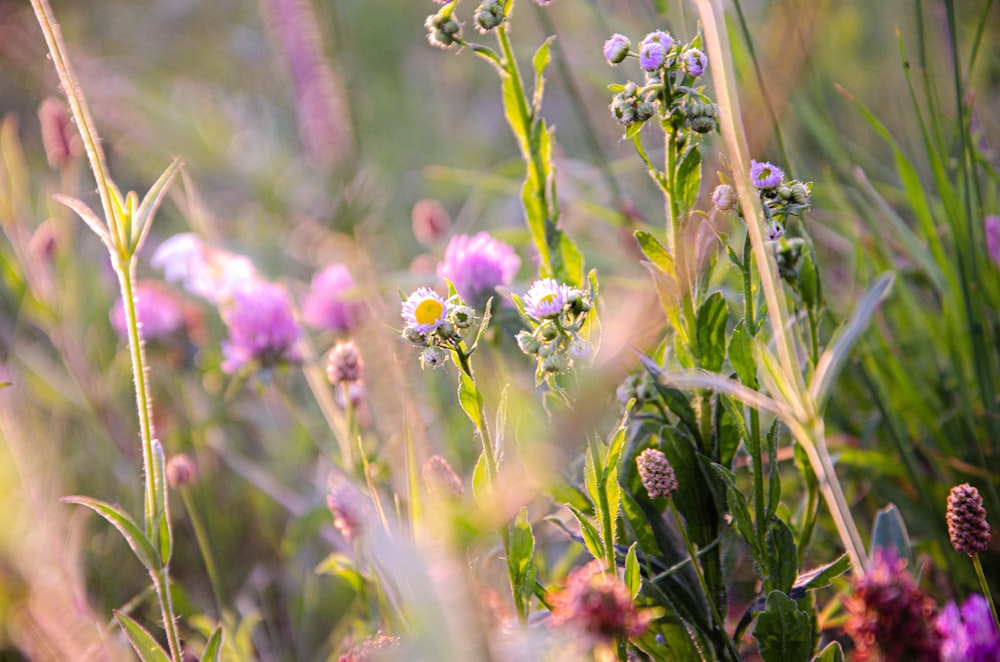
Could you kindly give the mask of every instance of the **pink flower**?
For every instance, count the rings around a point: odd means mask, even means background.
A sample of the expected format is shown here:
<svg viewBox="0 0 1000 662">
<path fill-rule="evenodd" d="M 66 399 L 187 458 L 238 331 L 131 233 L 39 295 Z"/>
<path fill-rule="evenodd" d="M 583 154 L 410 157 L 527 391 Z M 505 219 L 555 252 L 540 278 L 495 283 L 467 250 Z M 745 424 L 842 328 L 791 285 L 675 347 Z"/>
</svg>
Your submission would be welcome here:
<svg viewBox="0 0 1000 662">
<path fill-rule="evenodd" d="M 637 609 L 631 598 L 628 588 L 613 574 L 605 572 L 600 562 L 595 560 L 585 566 L 575 569 L 570 573 L 565 589 L 552 597 L 553 609 L 553 622 L 558 625 L 565 624 L 575 627 L 597 640 L 607 642 L 626 637 L 639 637 L 645 632 L 651 620 L 650 611 Z"/>
<path fill-rule="evenodd" d="M 256 360 L 265 368 L 283 361 L 297 361 L 301 358 L 293 346 L 300 334 L 300 329 L 293 316 L 289 296 L 285 288 L 273 283 L 258 280 L 254 281 L 235 292 L 232 302 L 221 311 L 229 332 L 228 339 L 222 343 L 224 359 L 222 366 L 224 372 L 231 373 Z"/>
<path fill-rule="evenodd" d="M 512 283 L 522 261 L 511 246 L 494 238 L 488 232 L 481 232 L 475 235 L 456 235 L 450 241 L 445 251 L 444 259 L 437 267 L 438 276 L 452 282 L 459 295 L 471 306 L 482 307 L 499 286 L 508 287 Z"/>
<path fill-rule="evenodd" d="M 314 275 L 311 282 L 310 290 L 302 304 L 303 320 L 312 327 L 345 333 L 353 329 L 364 313 L 364 304 L 355 297 L 356 285 L 348 269 L 343 264 L 332 264 Z"/>
<path fill-rule="evenodd" d="M 178 298 L 167 286 L 155 281 L 138 281 L 134 287 L 136 315 L 141 331 L 141 335 L 144 340 L 151 340 L 169 335 L 181 328 L 184 323 L 182 304 Z M 119 297 L 109 314 L 112 327 L 123 339 L 128 337 L 123 299 Z"/>
<path fill-rule="evenodd" d="M 984 220 L 984 229 L 987 251 L 990 258 L 994 265 L 1000 268 L 1000 216 L 996 215 L 987 215 Z"/>
</svg>

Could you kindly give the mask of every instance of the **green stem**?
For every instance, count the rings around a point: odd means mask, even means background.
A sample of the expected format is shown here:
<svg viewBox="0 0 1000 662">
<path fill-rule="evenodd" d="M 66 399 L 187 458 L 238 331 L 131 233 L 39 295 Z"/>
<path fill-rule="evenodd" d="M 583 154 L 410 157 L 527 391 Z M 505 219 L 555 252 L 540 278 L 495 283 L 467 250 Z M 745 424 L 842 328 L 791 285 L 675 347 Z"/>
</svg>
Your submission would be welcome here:
<svg viewBox="0 0 1000 662">
<path fill-rule="evenodd" d="M 182 650 L 173 609 L 168 566 L 164 565 L 160 570 L 150 573 L 161 609 L 161 614 L 164 622 L 163 626 L 166 632 L 171 659 L 175 662 L 182 662 Z"/>
<path fill-rule="evenodd" d="M 725 641 L 734 661 L 738 662 L 741 658 L 733 641 L 726 631 L 725 623 L 719 612 L 708 586 L 700 564 L 696 560 L 697 552 L 684 526 L 679 513 L 672 498 L 667 498 L 668 505 L 681 535 L 694 570 L 709 607 L 717 628 Z"/>
<path fill-rule="evenodd" d="M 194 532 L 196 541 L 203 560 L 218 610 L 219 618 L 222 618 L 224 602 L 217 568 L 207 534 L 201 518 L 193 503 L 187 487 L 182 487 L 179 491 Z"/>
<path fill-rule="evenodd" d="M 749 446 L 754 494 L 755 528 L 760 549 L 765 549 L 765 542 L 767 525 L 766 521 L 761 437 L 760 430 L 760 417 L 757 409 L 748 406 L 750 418 L 750 433 Z M 754 317 L 753 282 L 752 275 L 754 258 L 751 247 L 749 231 L 745 239 L 742 259 L 744 312 L 746 331 L 753 337 L 756 333 L 756 322 Z M 743 385 L 756 390 L 759 386 L 756 377 Z"/>
<path fill-rule="evenodd" d="M 971 557 L 976 573 L 980 583 L 981 589 L 988 602 L 995 627 L 1000 633 L 1000 618 L 998 618 L 998 614 L 992 594 L 986 580 L 984 572 L 978 554 Z"/>
</svg>

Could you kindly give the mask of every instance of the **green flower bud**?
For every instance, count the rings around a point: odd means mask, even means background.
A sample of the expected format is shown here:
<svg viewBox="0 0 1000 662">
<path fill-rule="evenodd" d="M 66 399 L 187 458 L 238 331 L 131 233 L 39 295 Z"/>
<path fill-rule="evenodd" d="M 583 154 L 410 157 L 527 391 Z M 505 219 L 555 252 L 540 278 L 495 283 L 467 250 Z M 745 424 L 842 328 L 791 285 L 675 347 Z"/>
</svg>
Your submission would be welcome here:
<svg viewBox="0 0 1000 662">
<path fill-rule="evenodd" d="M 537 330 L 537 337 L 544 342 L 550 342 L 557 338 L 559 334 L 559 330 L 556 325 L 549 321 L 545 321 Z"/>
<path fill-rule="evenodd" d="M 477 29 L 481 32 L 485 33 L 497 27 L 503 23 L 505 19 L 503 5 L 499 0 L 484 0 L 476 10 L 473 19 Z"/>
<path fill-rule="evenodd" d="M 516 340 L 521 351 L 530 356 L 536 355 L 539 352 L 541 345 L 540 341 L 530 332 L 526 330 L 521 330 L 516 336 Z"/>
<path fill-rule="evenodd" d="M 547 374 L 559 374 L 568 371 L 572 365 L 570 361 L 563 353 L 554 353 L 543 360 L 541 364 L 542 371 Z"/>
<path fill-rule="evenodd" d="M 423 366 L 438 367 L 444 364 L 447 358 L 445 351 L 435 346 L 428 346 L 422 353 L 420 359 Z"/>
<path fill-rule="evenodd" d="M 790 193 L 789 200 L 796 205 L 809 206 L 811 201 L 811 193 L 808 185 L 799 181 L 793 181 L 790 186 Z"/>
<path fill-rule="evenodd" d="M 443 339 L 449 339 L 453 338 L 458 334 L 455 325 L 449 321 L 445 321 L 440 324 L 436 331 L 437 335 Z"/>
<path fill-rule="evenodd" d="M 466 329 L 474 323 L 475 312 L 472 308 L 462 305 L 451 307 L 449 317 L 452 322 L 458 329 Z"/>
<path fill-rule="evenodd" d="M 427 337 L 422 333 L 413 327 L 409 326 L 402 330 L 402 337 L 409 343 L 420 346 L 425 346 L 429 343 Z"/>
</svg>

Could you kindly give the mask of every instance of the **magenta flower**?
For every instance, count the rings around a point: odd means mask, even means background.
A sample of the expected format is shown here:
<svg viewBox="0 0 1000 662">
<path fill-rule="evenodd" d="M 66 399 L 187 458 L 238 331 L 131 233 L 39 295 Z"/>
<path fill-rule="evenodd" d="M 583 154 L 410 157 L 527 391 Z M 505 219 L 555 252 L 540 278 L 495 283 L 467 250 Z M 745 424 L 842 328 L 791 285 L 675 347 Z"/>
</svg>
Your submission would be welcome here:
<svg viewBox="0 0 1000 662">
<path fill-rule="evenodd" d="M 182 327 L 184 323 L 182 304 L 176 295 L 167 287 L 156 281 L 139 281 L 134 288 L 136 313 L 143 340 L 151 340 L 169 335 Z M 123 300 L 119 297 L 109 314 L 112 327 L 123 338 L 128 337 Z"/>
<path fill-rule="evenodd" d="M 559 283 L 553 279 L 544 279 L 535 282 L 525 295 L 523 299 L 526 313 L 533 318 L 538 319 L 557 317 L 563 310 L 570 298 L 571 288 L 567 285 Z"/>
<path fill-rule="evenodd" d="M 452 282 L 459 295 L 469 304 L 478 307 L 484 305 L 489 297 L 493 295 L 497 286 L 510 286 L 521 264 L 521 260 L 511 246 L 494 238 L 485 231 L 472 236 L 458 234 L 451 239 L 445 251 L 444 259 L 437 267 L 437 275 Z"/>
<path fill-rule="evenodd" d="M 750 173 L 752 184 L 759 189 L 769 189 L 774 188 L 780 185 L 784 175 L 783 171 L 779 168 L 768 162 L 759 162 L 752 159 Z"/>
<path fill-rule="evenodd" d="M 270 366 L 283 361 L 297 361 L 301 358 L 293 346 L 300 334 L 299 326 L 293 316 L 290 298 L 285 288 L 273 283 L 257 280 L 250 283 L 235 292 L 232 302 L 221 311 L 228 329 L 230 337 L 222 343 L 223 357 L 222 370 L 231 374 L 252 361 L 258 361 L 264 366 Z"/>
<path fill-rule="evenodd" d="M 428 334 L 434 331 L 446 321 L 448 310 L 448 305 L 444 298 L 429 288 L 423 287 L 412 293 L 403 304 L 401 314 L 408 328 L 412 328 L 420 334 Z"/>
<path fill-rule="evenodd" d="M 990 258 L 994 265 L 1000 268 L 1000 216 L 996 215 L 987 215 L 984 220 L 984 229 L 987 251 Z"/>
<path fill-rule="evenodd" d="M 257 278 L 256 270 L 249 258 L 205 245 L 194 233 L 182 233 L 168 238 L 155 251 L 150 261 L 153 268 L 163 269 L 165 279 L 171 283 L 180 283 L 189 292 L 217 304 L 226 302 L 234 292 L 248 282 Z"/>
<path fill-rule="evenodd" d="M 311 282 L 310 290 L 303 302 L 302 311 L 304 321 L 311 326 L 343 333 L 352 330 L 364 313 L 364 304 L 355 297 L 356 285 L 348 269 L 342 264 L 332 264 L 314 275 Z"/>
<path fill-rule="evenodd" d="M 954 602 L 949 602 L 938 616 L 935 622 L 937 630 L 943 639 L 940 651 L 942 662 L 992 662 L 1000 659 L 1000 636 L 993 621 L 987 600 L 981 594 L 971 594 L 960 610 Z"/>
<path fill-rule="evenodd" d="M 569 574 L 565 590 L 550 596 L 553 606 L 552 622 L 557 625 L 569 625 L 596 641 L 611 642 L 621 638 L 643 636 L 653 618 L 651 611 L 638 609 L 632 600 L 628 588 L 615 575 L 604 571 L 600 561 L 595 560 L 585 566 L 575 569 Z"/>
</svg>

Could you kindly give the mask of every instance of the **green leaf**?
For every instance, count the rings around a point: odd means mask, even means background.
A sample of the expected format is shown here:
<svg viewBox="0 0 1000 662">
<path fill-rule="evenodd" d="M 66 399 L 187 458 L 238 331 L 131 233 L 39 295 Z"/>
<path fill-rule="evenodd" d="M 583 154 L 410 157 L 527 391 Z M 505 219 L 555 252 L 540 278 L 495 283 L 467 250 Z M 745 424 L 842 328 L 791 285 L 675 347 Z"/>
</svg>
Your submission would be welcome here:
<svg viewBox="0 0 1000 662">
<path fill-rule="evenodd" d="M 693 208 L 699 194 L 701 186 L 701 160 L 700 149 L 695 145 L 691 145 L 678 164 L 674 189 L 684 210 L 689 210 Z"/>
<path fill-rule="evenodd" d="M 600 505 L 599 490 L 600 477 L 604 475 L 604 468 L 602 462 L 603 452 L 599 452 L 598 445 L 602 445 L 598 442 L 588 441 L 587 453 L 585 453 L 584 476 L 586 489 L 589 496 L 597 511 L 598 519 L 600 515 L 599 509 Z"/>
<path fill-rule="evenodd" d="M 760 549 L 747 500 L 745 496 L 737 487 L 733 473 L 721 465 L 714 464 L 713 468 L 723 480 L 727 489 L 727 502 L 738 529 L 750 547 L 755 561 L 759 567 L 765 567 L 764 551 Z"/>
<path fill-rule="evenodd" d="M 779 469 L 778 452 L 778 437 L 780 422 L 776 418 L 772 423 L 767 435 L 769 464 L 768 489 L 768 498 L 766 506 L 766 514 L 769 517 L 775 513 L 779 504 L 781 488 L 781 482 Z"/>
<path fill-rule="evenodd" d="M 906 560 L 910 569 L 915 570 L 911 544 L 905 523 L 899 510 L 895 505 L 891 503 L 877 513 L 872 532 L 870 556 L 874 557 L 876 550 L 881 549 L 892 551 L 898 558 Z"/>
<path fill-rule="evenodd" d="M 460 371 L 460 382 L 458 391 L 459 401 L 461 406 L 478 431 L 482 433 L 485 424 L 482 417 L 482 410 L 484 399 L 473 379 L 464 372 Z"/>
<path fill-rule="evenodd" d="M 742 383 L 752 388 L 757 387 L 757 367 L 753 357 L 752 344 L 752 337 L 746 326 L 745 320 L 741 320 L 734 329 L 728 347 L 727 357 Z"/>
<path fill-rule="evenodd" d="M 114 610 L 114 616 L 134 649 L 143 662 L 171 662 L 171 658 L 163 649 L 150 633 L 122 611 Z"/>
<path fill-rule="evenodd" d="M 625 572 L 625 583 L 629 590 L 633 601 L 638 594 L 641 587 L 641 574 L 636 551 L 638 543 L 634 541 L 626 553 Z"/>
<path fill-rule="evenodd" d="M 690 395 L 680 390 L 664 385 L 661 378 L 663 371 L 653 358 L 641 354 L 639 358 L 642 365 L 653 378 L 653 385 L 659 395 L 663 400 L 668 409 L 677 416 L 696 440 L 700 441 L 700 435 L 695 414 L 690 402 Z"/>
<path fill-rule="evenodd" d="M 794 584 L 798 568 L 797 548 L 794 534 L 789 526 L 782 520 L 776 517 L 771 517 L 765 538 L 767 567 L 768 575 L 765 579 L 765 589 L 778 590 L 786 594 L 790 592 Z"/>
<path fill-rule="evenodd" d="M 844 654 L 839 642 L 833 641 L 825 647 L 821 653 L 816 657 L 815 657 L 813 662 L 844 662 Z"/>
<path fill-rule="evenodd" d="M 671 276 L 676 275 L 676 266 L 673 257 L 661 243 L 649 232 L 642 230 L 637 230 L 634 235 L 642 251 L 650 261 L 665 273 Z"/>
<path fill-rule="evenodd" d="M 690 439 L 684 435 L 668 428 L 663 428 L 664 435 L 660 450 L 665 454 L 680 480 L 678 490 L 671 496 L 678 509 L 685 518 L 689 534 L 696 544 L 703 546 L 715 539 L 719 523 L 718 506 L 714 498 L 708 478 L 702 469 L 701 456 Z"/>
<path fill-rule="evenodd" d="M 485 450 L 480 455 L 473 471 L 472 481 L 473 495 L 477 503 L 486 508 L 491 502 L 491 488 Z"/>
<path fill-rule="evenodd" d="M 527 517 L 527 507 L 522 507 L 518 514 L 510 531 L 508 564 L 510 569 L 515 600 L 520 614 L 527 615 L 534 589 L 536 572 L 533 557 L 535 542 L 530 523 Z"/>
<path fill-rule="evenodd" d="M 803 301 L 807 308 L 814 310 L 818 309 L 821 300 L 820 281 L 820 277 L 816 266 L 814 254 L 811 247 L 803 257 L 798 273 L 798 287 Z"/>
<path fill-rule="evenodd" d="M 544 85 L 544 78 L 543 73 L 550 60 L 550 45 L 556 36 L 550 36 L 537 50 L 532 59 L 532 64 L 535 71 L 534 92 L 532 106 L 534 115 L 538 115 L 541 109 Z"/>
<path fill-rule="evenodd" d="M 61 498 L 61 502 L 82 505 L 89 508 L 101 516 L 116 528 L 123 536 L 139 560 L 151 574 L 158 572 L 160 568 L 157 564 L 157 554 L 152 544 L 128 514 L 119 506 L 111 504 L 95 499 L 79 496 Z"/>
<path fill-rule="evenodd" d="M 130 254 L 135 254 L 141 247 L 150 229 L 152 219 L 182 164 L 181 159 L 175 159 L 166 169 L 151 187 L 132 216 L 132 225 Z"/>
<path fill-rule="evenodd" d="M 577 520 L 580 526 L 581 534 L 584 540 L 585 545 L 588 550 L 595 559 L 603 558 L 604 553 L 599 533 L 596 528 L 589 520 L 585 514 L 571 504 L 565 504 Z"/>
<path fill-rule="evenodd" d="M 768 594 L 765 610 L 759 616 L 754 631 L 754 637 L 758 643 L 760 655 L 765 662 L 805 662 L 809 660 L 814 644 L 813 621 L 810 613 L 799 608 L 796 603 L 781 591 L 773 591 Z"/>
<path fill-rule="evenodd" d="M 152 446 L 153 454 L 153 486 L 155 498 L 155 509 L 154 519 L 156 523 L 154 540 L 158 546 L 160 565 L 165 566 L 169 564 L 172 552 L 173 540 L 169 509 L 168 488 L 166 479 L 165 458 L 163 447 L 158 440 L 153 440 Z"/>
<path fill-rule="evenodd" d="M 848 555 L 844 554 L 834 561 L 818 567 L 800 575 L 796 580 L 794 584 L 795 588 L 801 588 L 809 590 L 817 589 L 825 587 L 831 584 L 833 580 L 851 568 L 850 559 Z"/>
<path fill-rule="evenodd" d="M 201 658 L 201 662 L 221 662 L 221 656 L 223 639 L 222 626 L 220 625 L 212 634 L 207 643 Z"/>
<path fill-rule="evenodd" d="M 112 248 L 112 244 L 111 237 L 101 220 L 90 207 L 80 200 L 76 198 L 60 194 L 56 194 L 52 197 L 57 201 L 74 211 L 102 241 L 109 250 Z"/>
<path fill-rule="evenodd" d="M 359 594 L 363 591 L 367 580 L 354 561 L 348 556 L 340 552 L 333 552 L 316 566 L 314 572 L 319 575 L 331 575 L 341 579 Z"/>
<path fill-rule="evenodd" d="M 725 334 L 728 317 L 728 306 L 721 292 L 714 292 L 702 305 L 697 314 L 697 339 L 698 355 L 700 367 L 711 372 L 719 372 L 726 352 Z"/>
<path fill-rule="evenodd" d="M 884 299 L 888 294 L 895 277 L 891 271 L 877 277 L 872 283 L 833 342 L 820 357 L 809 390 L 820 409 L 829 394 L 834 381 L 855 343 L 866 328 Z"/>
<path fill-rule="evenodd" d="M 636 138 L 643 127 L 646 124 L 642 122 L 636 122 L 628 126 L 626 133 L 623 140 L 632 140 Z"/>
</svg>

